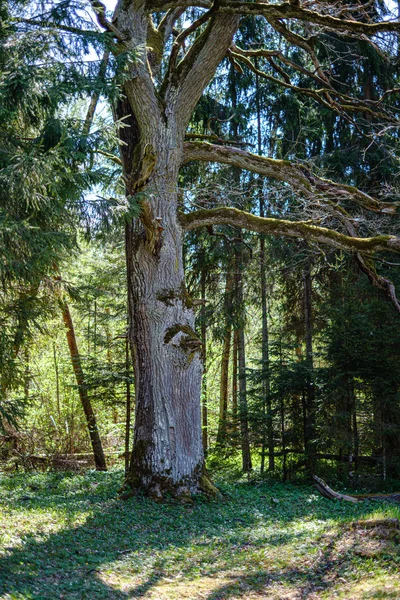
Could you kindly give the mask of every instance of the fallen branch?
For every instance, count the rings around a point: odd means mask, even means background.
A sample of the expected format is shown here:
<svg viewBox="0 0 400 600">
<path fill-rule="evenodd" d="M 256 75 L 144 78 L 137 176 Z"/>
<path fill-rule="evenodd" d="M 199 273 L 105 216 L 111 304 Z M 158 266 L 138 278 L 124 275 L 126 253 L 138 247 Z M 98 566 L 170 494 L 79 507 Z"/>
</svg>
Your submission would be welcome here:
<svg viewBox="0 0 400 600">
<path fill-rule="evenodd" d="M 343 494 L 336 492 L 331 488 L 320 478 L 314 475 L 314 479 L 317 490 L 325 497 L 332 500 L 335 499 L 341 500 L 345 500 L 350 502 L 357 503 L 359 500 L 355 497 Z"/>
<path fill-rule="evenodd" d="M 355 503 L 365 500 L 384 500 L 392 502 L 400 502 L 400 492 L 397 492 L 389 494 L 366 494 L 346 495 L 335 491 L 327 485 L 325 481 L 315 475 L 313 477 L 317 490 L 325 497 L 332 500 L 336 499 L 343 500 Z"/>
</svg>

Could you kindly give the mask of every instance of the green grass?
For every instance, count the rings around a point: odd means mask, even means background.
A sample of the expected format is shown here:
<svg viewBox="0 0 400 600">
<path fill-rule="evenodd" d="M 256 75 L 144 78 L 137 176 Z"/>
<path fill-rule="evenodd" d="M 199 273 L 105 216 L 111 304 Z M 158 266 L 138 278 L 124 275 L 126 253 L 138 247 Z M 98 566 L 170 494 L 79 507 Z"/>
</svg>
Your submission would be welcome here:
<svg viewBox="0 0 400 600">
<path fill-rule="evenodd" d="M 123 501 L 117 499 L 117 491 L 122 479 L 121 471 L 105 473 L 88 472 L 83 475 L 53 473 L 0 476 L 0 599 L 101 599 L 149 598 L 154 600 L 191 599 L 325 599 L 336 598 L 349 599 L 400 598 L 400 563 L 398 530 L 391 528 L 365 530 L 361 527 L 351 528 L 348 523 L 357 520 L 400 516 L 398 506 L 368 502 L 356 505 L 331 502 L 319 496 L 311 487 L 264 483 L 251 484 L 243 483 L 220 485 L 226 499 L 219 502 L 196 501 L 191 507 L 173 503 L 161 504 L 139 497 Z"/>
</svg>

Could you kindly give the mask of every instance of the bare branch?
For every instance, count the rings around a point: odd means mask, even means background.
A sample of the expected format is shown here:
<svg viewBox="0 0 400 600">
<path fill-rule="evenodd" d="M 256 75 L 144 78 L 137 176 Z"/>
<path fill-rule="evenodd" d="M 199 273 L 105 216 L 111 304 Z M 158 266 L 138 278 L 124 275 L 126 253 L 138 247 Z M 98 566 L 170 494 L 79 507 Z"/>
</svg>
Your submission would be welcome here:
<svg viewBox="0 0 400 600">
<path fill-rule="evenodd" d="M 33 19 L 25 18 L 18 18 L 14 17 L 9 20 L 13 23 L 17 23 L 29 25 L 42 28 L 55 30 L 73 34 L 75 35 L 92 36 L 98 38 L 105 35 L 104 32 L 93 30 L 89 30 L 83 29 L 76 27 L 59 24 L 50 21 Z"/>
<path fill-rule="evenodd" d="M 107 31 L 111 33 L 120 41 L 124 41 L 124 38 L 120 31 L 109 21 L 107 20 L 106 15 L 106 8 L 104 4 L 98 0 L 90 0 L 90 3 L 96 15 L 97 20 L 100 26 Z"/>
<path fill-rule="evenodd" d="M 397 297 L 395 287 L 392 281 L 376 272 L 374 261 L 369 257 L 364 256 L 358 252 L 355 255 L 355 259 L 362 272 L 366 274 L 371 284 L 375 287 L 383 291 L 393 305 L 396 311 L 400 313 L 400 303 Z M 348 234 L 353 237 L 357 237 L 357 231 L 351 219 L 347 218 L 345 211 L 341 211 L 335 215 L 342 223 L 346 229 Z"/>
<path fill-rule="evenodd" d="M 269 19 L 293 19 L 311 24 L 319 25 L 335 31 L 346 32 L 351 32 L 359 34 L 373 35 L 380 32 L 385 32 L 400 31 L 400 21 L 383 21 L 376 23 L 366 23 L 349 19 L 338 18 L 330 15 L 319 13 L 313 10 L 306 9 L 291 3 L 273 4 L 258 2 L 250 2 L 235 0 L 221 0 L 220 12 L 224 12 L 230 14 L 253 15 L 261 15 Z"/>
<path fill-rule="evenodd" d="M 398 122 L 391 114 L 376 110 L 376 107 L 382 102 L 382 98 L 375 102 L 369 100 L 365 101 L 346 95 L 334 89 L 326 78 L 324 81 L 318 76 L 297 64 L 292 62 L 278 51 L 268 51 L 264 50 L 252 51 L 244 51 L 236 47 L 228 53 L 232 59 L 243 63 L 253 72 L 259 76 L 296 93 L 307 96 L 312 98 L 322 105 L 336 112 L 342 116 L 346 117 L 345 112 L 362 112 L 385 121 Z M 288 74 L 273 60 L 273 56 L 277 57 L 289 66 L 308 76 L 324 87 L 316 89 L 301 87 L 293 84 Z M 274 70 L 281 75 L 283 79 L 279 79 L 261 70 L 250 60 L 250 56 L 266 58 Z"/>
<path fill-rule="evenodd" d="M 205 226 L 222 225 L 229 225 L 260 233 L 283 237 L 299 238 L 328 245 L 346 251 L 371 255 L 378 251 L 388 251 L 400 253 L 400 238 L 395 236 L 383 235 L 367 238 L 352 237 L 330 229 L 318 226 L 307 221 L 292 221 L 281 219 L 259 217 L 238 209 L 225 207 L 220 207 L 213 209 L 204 209 L 181 215 L 180 220 L 184 229 L 190 230 Z"/>
<path fill-rule="evenodd" d="M 297 165 L 285 160 L 278 160 L 256 155 L 241 149 L 202 142 L 184 142 L 184 163 L 194 160 L 199 160 L 203 162 L 217 162 L 253 172 L 290 184 L 293 189 L 305 197 L 313 200 L 326 198 L 331 202 L 337 202 L 345 200 L 353 202 L 372 212 L 393 214 L 400 211 L 400 203 L 384 203 L 363 192 L 352 186 L 338 184 L 329 180 L 316 176 L 305 165 Z"/>
</svg>

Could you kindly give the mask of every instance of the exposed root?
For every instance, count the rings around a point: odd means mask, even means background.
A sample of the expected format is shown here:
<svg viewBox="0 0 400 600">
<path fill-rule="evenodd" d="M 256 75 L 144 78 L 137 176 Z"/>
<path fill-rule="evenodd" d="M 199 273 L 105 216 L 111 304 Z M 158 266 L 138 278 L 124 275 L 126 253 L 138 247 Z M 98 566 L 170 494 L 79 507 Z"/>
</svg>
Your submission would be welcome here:
<svg viewBox="0 0 400 600">
<path fill-rule="evenodd" d="M 212 482 L 205 468 L 201 467 L 193 477 L 194 482 L 184 480 L 177 483 L 173 482 L 168 476 L 161 476 L 153 477 L 150 482 L 146 485 L 139 476 L 131 473 L 128 474 L 118 493 L 119 498 L 124 500 L 141 493 L 157 502 L 161 502 L 168 499 L 172 499 L 185 504 L 193 504 L 196 495 L 205 497 L 208 499 L 221 499 L 222 495 Z"/>
</svg>

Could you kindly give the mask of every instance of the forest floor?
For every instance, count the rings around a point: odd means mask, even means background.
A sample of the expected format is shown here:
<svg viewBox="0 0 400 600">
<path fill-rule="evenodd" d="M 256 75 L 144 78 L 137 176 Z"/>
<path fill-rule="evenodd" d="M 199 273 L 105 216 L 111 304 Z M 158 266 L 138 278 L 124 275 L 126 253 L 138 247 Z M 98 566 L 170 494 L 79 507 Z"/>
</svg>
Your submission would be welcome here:
<svg viewBox="0 0 400 600">
<path fill-rule="evenodd" d="M 172 502 L 161 505 L 140 496 L 123 501 L 116 498 L 122 478 L 121 471 L 101 473 L 90 471 L 85 474 L 51 473 L 0 475 L 0 599 L 118 599 L 141 598 L 154 600 L 319 599 L 400 599 L 400 530 L 390 522 L 367 528 L 363 524 L 364 520 L 400 518 L 400 508 L 395 505 L 367 502 L 356 505 L 329 501 L 317 494 L 312 487 L 265 483 L 222 484 L 225 500 L 217 502 L 198 500 L 192 505 L 183 505 Z"/>
</svg>

